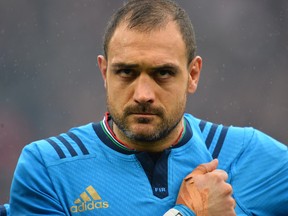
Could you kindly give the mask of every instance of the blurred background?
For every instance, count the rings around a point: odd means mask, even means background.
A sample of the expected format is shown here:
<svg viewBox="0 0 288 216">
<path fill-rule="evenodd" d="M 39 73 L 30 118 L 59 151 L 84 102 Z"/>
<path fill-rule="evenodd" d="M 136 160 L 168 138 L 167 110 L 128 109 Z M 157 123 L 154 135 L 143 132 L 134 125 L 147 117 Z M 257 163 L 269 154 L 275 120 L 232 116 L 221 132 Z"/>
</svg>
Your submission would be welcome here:
<svg viewBox="0 0 288 216">
<path fill-rule="evenodd" d="M 102 36 L 107 22 L 114 10 L 123 4 L 121 0 L 0 0 L 0 203 L 9 202 L 9 190 L 16 163 L 22 148 L 32 141 L 65 132 L 71 127 L 101 120 L 106 109 L 103 83 L 96 61 L 97 55 L 102 53 Z M 254 126 L 284 143 L 288 143 L 287 123 L 288 119 L 288 0 L 269 1 L 246 0 L 240 1 L 232 0 L 179 0 L 178 3 L 186 9 L 193 21 L 198 43 L 198 54 L 202 56 L 204 63 L 201 80 L 197 93 L 189 98 L 187 111 L 202 119 L 227 125 L 244 126 Z"/>
</svg>

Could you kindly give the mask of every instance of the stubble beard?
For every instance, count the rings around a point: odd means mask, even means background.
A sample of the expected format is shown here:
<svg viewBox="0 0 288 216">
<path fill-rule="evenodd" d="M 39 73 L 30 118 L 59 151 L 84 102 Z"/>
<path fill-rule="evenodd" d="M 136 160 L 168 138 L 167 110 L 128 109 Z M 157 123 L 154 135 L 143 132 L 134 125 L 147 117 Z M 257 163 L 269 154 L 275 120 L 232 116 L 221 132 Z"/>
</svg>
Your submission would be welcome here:
<svg viewBox="0 0 288 216">
<path fill-rule="evenodd" d="M 107 97 L 107 107 L 111 117 L 113 121 L 123 134 L 129 139 L 133 141 L 145 143 L 148 142 L 155 142 L 165 138 L 172 132 L 179 123 L 183 117 L 185 104 L 179 104 L 173 113 L 169 114 L 165 114 L 164 108 L 151 108 L 151 105 L 148 103 L 144 103 L 133 106 L 125 107 L 122 113 L 117 112 L 113 107 Z M 137 132 L 133 131 L 132 127 L 128 121 L 129 116 L 133 115 L 133 113 L 149 113 L 157 116 L 161 121 L 150 130 L 146 130 L 142 132 Z M 138 118 L 136 123 L 144 125 L 150 123 L 150 118 Z"/>
</svg>

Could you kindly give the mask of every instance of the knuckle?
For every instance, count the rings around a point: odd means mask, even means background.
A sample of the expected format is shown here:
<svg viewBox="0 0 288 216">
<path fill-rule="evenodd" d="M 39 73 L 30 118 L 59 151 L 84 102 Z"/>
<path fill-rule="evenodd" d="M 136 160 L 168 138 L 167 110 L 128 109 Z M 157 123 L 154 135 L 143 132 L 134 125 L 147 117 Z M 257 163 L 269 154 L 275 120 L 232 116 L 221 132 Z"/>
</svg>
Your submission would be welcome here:
<svg viewBox="0 0 288 216">
<path fill-rule="evenodd" d="M 225 178 L 225 174 L 224 174 L 221 172 L 213 172 L 209 173 L 206 175 L 211 175 L 209 176 L 215 180 L 215 182 L 219 183 L 220 182 L 224 182 Z"/>
<path fill-rule="evenodd" d="M 233 189 L 231 185 L 227 183 L 225 183 L 223 190 L 224 194 L 228 194 L 229 195 L 233 193 Z"/>
<path fill-rule="evenodd" d="M 234 208 L 235 206 L 235 200 L 231 197 L 229 197 L 228 202 L 229 206 Z"/>
<path fill-rule="evenodd" d="M 228 192 L 233 192 L 233 188 L 231 184 L 227 183 L 226 184 L 226 188 Z"/>
<path fill-rule="evenodd" d="M 236 215 L 235 212 L 235 208 L 236 204 L 235 200 L 231 197 L 230 198 L 226 200 L 225 206 L 225 210 L 226 208 L 230 213 L 227 215 Z"/>
</svg>

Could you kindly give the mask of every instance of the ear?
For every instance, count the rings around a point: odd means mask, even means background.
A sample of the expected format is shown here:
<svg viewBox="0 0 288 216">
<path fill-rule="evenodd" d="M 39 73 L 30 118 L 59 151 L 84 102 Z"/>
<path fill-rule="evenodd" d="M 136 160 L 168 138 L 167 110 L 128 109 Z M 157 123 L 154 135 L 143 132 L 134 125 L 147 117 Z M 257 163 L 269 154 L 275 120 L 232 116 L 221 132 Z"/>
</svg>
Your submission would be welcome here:
<svg viewBox="0 0 288 216">
<path fill-rule="evenodd" d="M 104 56 L 102 55 L 98 55 L 97 60 L 99 69 L 100 69 L 102 77 L 104 81 L 104 87 L 106 88 L 107 72 L 107 62 Z"/>
<path fill-rule="evenodd" d="M 200 56 L 196 56 L 191 62 L 188 69 L 189 69 L 189 75 L 188 88 L 188 92 L 191 93 L 195 93 L 195 92 L 197 89 L 198 84 L 200 77 L 200 75 L 202 67 L 202 58 Z"/>
</svg>

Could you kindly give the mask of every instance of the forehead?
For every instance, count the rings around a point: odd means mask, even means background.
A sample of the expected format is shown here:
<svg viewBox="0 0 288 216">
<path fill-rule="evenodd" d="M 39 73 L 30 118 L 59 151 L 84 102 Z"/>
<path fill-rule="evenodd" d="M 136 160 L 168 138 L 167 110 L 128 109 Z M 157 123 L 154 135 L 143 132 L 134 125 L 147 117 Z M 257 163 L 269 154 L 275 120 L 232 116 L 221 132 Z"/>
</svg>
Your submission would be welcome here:
<svg viewBox="0 0 288 216">
<path fill-rule="evenodd" d="M 186 61 L 186 51 L 185 44 L 179 31 L 179 29 L 175 22 L 169 21 L 165 26 L 147 31 L 141 31 L 141 29 L 129 29 L 125 23 L 120 24 L 115 31 L 115 32 L 110 41 L 108 48 L 108 62 L 112 63 L 117 62 L 126 61 L 136 61 L 134 60 L 142 61 L 146 60 L 147 61 L 161 64 L 162 63 L 176 63 L 180 64 L 179 60 L 180 61 Z"/>
</svg>

